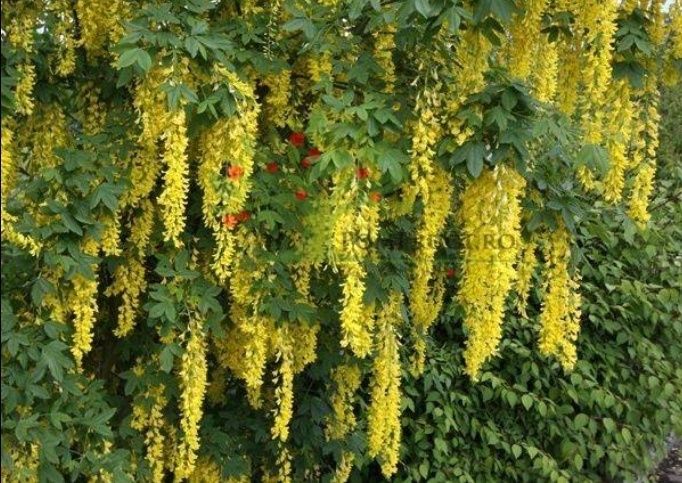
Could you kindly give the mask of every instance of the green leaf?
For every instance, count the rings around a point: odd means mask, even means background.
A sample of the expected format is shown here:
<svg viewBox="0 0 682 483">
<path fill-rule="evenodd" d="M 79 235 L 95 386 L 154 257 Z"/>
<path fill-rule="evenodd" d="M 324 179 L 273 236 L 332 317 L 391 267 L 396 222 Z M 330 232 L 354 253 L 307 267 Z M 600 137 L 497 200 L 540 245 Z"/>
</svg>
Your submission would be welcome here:
<svg viewBox="0 0 682 483">
<path fill-rule="evenodd" d="M 529 410 L 532 406 L 533 405 L 533 401 L 532 397 L 528 394 L 524 394 L 521 398 L 522 403 L 526 410 Z"/>
</svg>

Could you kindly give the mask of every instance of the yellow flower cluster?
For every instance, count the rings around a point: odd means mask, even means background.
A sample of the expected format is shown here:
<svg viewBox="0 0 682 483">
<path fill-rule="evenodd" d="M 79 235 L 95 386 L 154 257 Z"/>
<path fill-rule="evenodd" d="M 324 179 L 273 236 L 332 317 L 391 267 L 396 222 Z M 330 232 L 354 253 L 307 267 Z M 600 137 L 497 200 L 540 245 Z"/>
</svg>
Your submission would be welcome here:
<svg viewBox="0 0 682 483">
<path fill-rule="evenodd" d="M 448 129 L 460 145 L 469 137 L 470 132 L 462 130 L 462 120 L 456 116 L 462 104 L 468 96 L 482 89 L 484 85 L 484 77 L 489 67 L 488 58 L 492 49 L 492 45 L 478 29 L 467 29 L 462 35 L 455 49 L 454 55 L 456 62 L 452 62 L 451 69 L 455 69 L 452 73 L 453 81 L 448 87 L 448 95 L 445 107 L 449 117 L 448 122 Z"/>
<path fill-rule="evenodd" d="M 249 483 L 251 480 L 248 475 L 236 477 L 232 476 L 223 478 L 220 466 L 212 459 L 206 456 L 198 457 L 194 471 L 190 476 L 188 480 L 189 483 Z"/>
<path fill-rule="evenodd" d="M 57 104 L 39 104 L 34 115 L 28 118 L 27 129 L 22 134 L 21 145 L 29 147 L 31 152 L 31 172 L 38 172 L 43 169 L 55 167 L 61 162 L 55 153 L 55 148 L 66 147 L 68 142 L 68 134 L 66 117 L 61 107 Z"/>
<path fill-rule="evenodd" d="M 18 66 L 17 71 L 19 76 L 19 80 L 16 86 L 15 93 L 15 98 L 16 112 L 25 115 L 31 115 L 34 110 L 33 90 L 36 79 L 35 66 L 30 63 L 23 63 Z"/>
<path fill-rule="evenodd" d="M 558 83 L 559 56 L 557 46 L 555 42 L 550 42 L 546 35 L 542 35 L 540 39 L 535 64 L 532 75 L 533 79 L 533 88 L 536 98 L 543 102 L 551 102 L 555 97 L 557 91 Z"/>
<path fill-rule="evenodd" d="M 655 165 L 649 162 L 640 166 L 633 183 L 632 191 L 629 206 L 628 214 L 640 227 L 644 227 L 649 220 L 650 216 L 648 210 L 649 200 L 653 191 L 653 187 L 655 174 Z"/>
<path fill-rule="evenodd" d="M 189 327 L 189 339 L 182 357 L 180 372 L 180 384 L 182 391 L 180 399 L 180 408 L 182 415 L 180 425 L 183 432 L 183 438 L 177 449 L 175 468 L 175 481 L 181 481 L 193 473 L 198 451 L 200 445 L 199 436 L 199 426 L 203 413 L 203 404 L 207 383 L 206 343 L 203 323 L 198 320 L 191 320 Z"/>
<path fill-rule="evenodd" d="M 167 123 L 166 97 L 164 92 L 159 88 L 166 78 L 168 72 L 161 69 L 152 69 L 144 79 L 135 88 L 133 104 L 138 114 L 141 131 L 138 141 L 139 148 L 133 157 L 132 169 L 130 175 L 131 187 L 125 194 L 121 204 L 125 206 L 134 206 L 141 200 L 148 197 L 153 189 L 161 167 L 157 145 L 158 139 L 163 132 Z"/>
<path fill-rule="evenodd" d="M 165 230 L 164 235 L 165 241 L 170 241 L 177 247 L 182 245 L 180 237 L 185 227 L 185 208 L 189 186 L 188 176 L 189 168 L 186 150 L 188 144 L 186 122 L 184 109 L 179 108 L 171 117 L 168 127 L 162 136 L 164 140 L 164 162 L 166 169 L 164 176 L 164 188 L 157 201 L 162 209 L 162 216 Z"/>
<path fill-rule="evenodd" d="M 428 198 L 424 196 L 424 211 L 417 235 L 417 247 L 414 257 L 414 269 L 411 283 L 410 298 L 410 307 L 413 318 L 413 336 L 415 340 L 415 351 L 413 362 L 413 370 L 415 374 L 422 374 L 425 358 L 425 336 L 428 330 L 435 320 L 442 307 L 444 292 L 443 277 L 437 277 L 431 288 L 430 285 L 433 278 L 434 260 L 437 248 L 441 241 L 442 234 L 451 211 L 452 197 L 452 181 L 450 175 L 438 166 L 434 166 L 432 175 L 427 177 L 429 186 Z"/>
<path fill-rule="evenodd" d="M 131 424 L 131 428 L 144 433 L 146 449 L 146 459 L 151 469 L 152 474 L 150 480 L 154 483 L 160 483 L 164 480 L 165 452 L 165 438 L 163 432 L 165 418 L 163 412 L 167 402 L 164 394 L 165 390 L 164 385 L 151 387 L 144 395 L 141 401 L 133 405 Z"/>
<path fill-rule="evenodd" d="M 341 347 L 348 347 L 359 357 L 364 357 L 369 354 L 372 346 L 372 335 L 373 319 L 363 303 L 366 271 L 364 265 L 370 245 L 377 240 L 379 223 L 379 205 L 362 199 L 358 207 L 355 200 L 359 198 L 359 187 L 353 171 L 347 169 L 335 176 L 337 182 L 332 197 L 339 201 L 335 203 L 334 224 L 332 235 L 330 260 L 340 269 L 343 275 L 342 289 L 343 293 L 342 306 L 340 317 L 342 333 Z"/>
<path fill-rule="evenodd" d="M 342 454 L 341 459 L 331 480 L 331 483 L 346 483 L 350 476 L 353 468 L 354 460 L 354 454 L 349 451 L 344 451 Z"/>
<path fill-rule="evenodd" d="M 581 49 L 582 63 L 580 69 L 580 82 L 583 88 L 580 92 L 579 102 L 581 106 L 581 122 L 585 143 L 598 144 L 603 141 L 605 115 L 603 108 L 612 75 L 613 40 L 617 29 L 616 19 L 617 15 L 617 4 L 613 2 L 603 2 L 589 1 L 576 9 L 576 23 L 583 35 L 582 41 L 590 47 Z M 596 189 L 598 185 L 593 173 L 585 165 L 578 167 L 578 178 L 585 189 L 590 190 Z"/>
<path fill-rule="evenodd" d="M 268 119 L 271 123 L 278 127 L 284 127 L 290 115 L 291 72 L 285 69 L 280 72 L 266 76 L 263 82 L 267 86 L 269 90 L 268 94 L 265 98 L 265 105 L 264 109 Z"/>
<path fill-rule="evenodd" d="M 12 463 L 11 470 L 4 465 L 1 470 L 2 481 L 8 483 L 39 483 L 40 445 L 32 443 L 19 448 L 11 447 L 8 451 L 8 455 Z"/>
<path fill-rule="evenodd" d="M 525 0 L 522 4 L 523 12 L 516 15 L 512 23 L 510 31 L 511 38 L 507 46 L 507 56 L 508 60 L 507 64 L 511 74 L 517 78 L 525 79 L 530 76 L 533 65 L 534 57 L 537 53 L 535 49 L 537 40 L 541 36 L 542 18 L 547 5 L 547 0 Z"/>
<path fill-rule="evenodd" d="M 532 239 L 527 241 L 522 242 L 521 254 L 517 266 L 517 276 L 515 288 L 517 299 L 516 307 L 518 312 L 524 317 L 526 317 L 526 305 L 533 282 L 533 274 L 537 265 L 537 260 L 536 253 L 537 245 L 536 240 Z"/>
<path fill-rule="evenodd" d="M 276 407 L 273 424 L 271 428 L 272 437 L 282 442 L 286 442 L 289 435 L 289 424 L 293 414 L 293 404 L 294 398 L 293 389 L 294 371 L 293 340 L 290 336 L 286 325 L 277 330 L 276 337 L 272 344 L 276 347 L 277 358 L 279 361 L 279 367 L 275 374 L 273 381 L 275 385 L 275 393 Z"/>
<path fill-rule="evenodd" d="M 69 0 L 52 0 L 47 6 L 54 14 L 58 19 L 55 26 L 54 37 L 60 40 L 55 55 L 55 72 L 60 76 L 64 77 L 73 73 L 76 65 L 76 41 L 74 37 L 74 29 L 75 25 L 73 13 Z"/>
<path fill-rule="evenodd" d="M 131 244 L 137 251 L 137 255 L 142 258 L 149 243 L 150 236 L 153 228 L 154 220 L 155 208 L 151 200 L 145 199 L 141 204 L 139 211 L 139 215 L 134 218 L 130 230 L 129 240 Z"/>
<path fill-rule="evenodd" d="M 117 42 L 124 30 L 122 23 L 128 18 L 130 11 L 129 1 L 121 0 L 77 0 L 75 4 L 75 10 L 78 20 L 81 36 L 79 45 L 84 47 L 90 56 L 95 57 L 104 55 L 106 51 L 106 45 L 108 41 Z"/>
<path fill-rule="evenodd" d="M 145 267 L 138 258 L 133 255 L 128 257 L 125 263 L 118 266 L 114 273 L 114 281 L 107 291 L 107 295 L 122 295 L 122 301 L 118 309 L 117 327 L 113 333 L 118 337 L 124 337 L 133 329 L 141 295 L 145 290 L 147 286 L 145 278 Z"/>
<path fill-rule="evenodd" d="M 220 69 L 219 74 L 247 100 L 240 107 L 239 113 L 229 118 L 220 120 L 205 133 L 202 142 L 202 161 L 199 167 L 199 183 L 203 192 L 203 212 L 205 224 L 213 230 L 217 246 L 214 256 L 213 270 L 220 281 L 225 281 L 230 273 L 230 268 L 234 261 L 236 246 L 235 227 L 224 224 L 226 217 L 236 217 L 243 209 L 251 188 L 251 176 L 253 172 L 255 145 L 258 128 L 257 121 L 260 108 L 254 99 L 253 89 L 231 72 Z M 237 173 L 230 177 L 231 172 Z M 225 186 L 222 190 L 218 186 Z"/>
<path fill-rule="evenodd" d="M 3 120 L 2 125 L 2 147 L 0 164 L 2 176 L 1 178 L 0 227 L 0 232 L 3 239 L 14 245 L 27 250 L 34 255 L 38 254 L 40 247 L 34 239 L 17 231 L 14 226 L 15 222 L 17 221 L 16 217 L 6 211 L 6 203 L 9 195 L 12 191 L 16 182 L 17 176 L 17 167 L 14 149 L 14 131 L 10 121 Z"/>
<path fill-rule="evenodd" d="M 610 159 L 610 167 L 603 181 L 603 194 L 606 201 L 613 203 L 619 202 L 622 198 L 622 194 L 625 183 L 625 174 L 629 163 L 627 155 L 630 144 L 631 125 L 633 116 L 633 107 L 630 96 L 631 90 L 627 80 L 620 80 L 610 93 L 609 106 L 612 114 L 606 122 L 606 130 L 607 134 L 606 145 Z"/>
<path fill-rule="evenodd" d="M 373 361 L 372 368 L 371 402 L 368 411 L 368 426 L 367 430 L 368 446 L 368 452 L 371 457 L 379 459 L 383 475 L 388 479 L 397 471 L 401 434 L 400 420 L 401 408 L 401 394 L 400 390 L 401 374 L 397 328 L 402 321 L 402 297 L 401 293 L 393 292 L 379 312 L 377 319 L 377 338 L 375 348 L 376 353 Z"/>
<path fill-rule="evenodd" d="M 328 419 L 325 432 L 326 437 L 328 440 L 344 438 L 356 426 L 356 420 L 353 408 L 353 402 L 355 394 L 361 383 L 362 375 L 360 367 L 353 363 L 345 363 L 335 368 L 332 373 L 331 378 L 334 388 L 330 403 L 332 409 L 332 413 Z"/>
<path fill-rule="evenodd" d="M 462 196 L 460 212 L 464 242 L 462 279 L 459 291 L 459 300 L 466 312 L 464 323 L 468 333 L 467 346 L 464 354 L 467 374 L 476 381 L 483 365 L 496 351 L 502 334 L 505 300 L 517 275 L 514 268 L 521 246 L 520 219 L 520 201 L 526 181 L 514 170 L 502 165 L 493 170 L 487 169 L 467 187 Z"/>
<path fill-rule="evenodd" d="M 307 62 L 308 76 L 314 85 L 331 76 L 333 70 L 332 57 L 330 52 L 325 52 L 308 58 Z"/>
<path fill-rule="evenodd" d="M 104 228 L 101 237 L 101 247 L 104 254 L 108 256 L 118 256 L 121 254 L 120 239 L 121 222 L 117 212 L 113 214 L 106 216 L 103 221 Z"/>
<path fill-rule="evenodd" d="M 259 267 L 254 270 L 245 267 L 243 263 L 236 263 L 230 282 L 232 301 L 230 308 L 230 315 L 235 324 L 227 330 L 225 336 L 215 340 L 218 360 L 223 367 L 228 368 L 239 378 L 245 381 L 248 401 L 255 409 L 262 406 L 261 391 L 267 360 L 273 354 L 272 338 L 276 331 L 274 321 L 270 318 L 258 313 L 259 300 L 250 293 L 252 285 L 265 274 L 265 267 Z M 244 258 L 251 256 L 254 248 L 258 243 L 256 237 L 247 233 L 244 229 L 239 228 L 236 235 L 238 245 L 245 248 Z"/>
<path fill-rule="evenodd" d="M 388 93 L 392 93 L 394 89 L 396 80 L 395 69 L 393 58 L 393 51 L 395 47 L 395 40 L 396 28 L 394 24 L 388 23 L 381 30 L 373 34 L 374 40 L 374 58 L 382 72 L 382 79 L 385 84 L 384 90 Z"/>
<path fill-rule="evenodd" d="M 99 101 L 100 90 L 89 82 L 83 90 L 80 97 L 84 100 L 84 108 L 82 114 L 84 132 L 89 135 L 94 135 L 99 133 L 104 127 L 106 119 L 106 107 Z"/>
<path fill-rule="evenodd" d="M 643 152 L 641 152 L 638 166 L 634 166 L 637 170 L 633 184 L 629 202 L 629 216 L 641 227 L 646 225 L 650 217 L 648 210 L 649 200 L 653 191 L 653 184 L 656 168 L 656 159 L 659 142 L 659 134 L 658 127 L 660 122 L 659 103 L 659 94 L 655 75 L 651 74 L 646 82 L 642 100 L 644 120 L 642 122 L 642 144 Z"/>
<path fill-rule="evenodd" d="M 540 322 L 539 350 L 542 354 L 556 357 L 566 370 L 572 369 L 576 360 L 576 351 L 575 342 L 577 338 L 580 326 L 580 310 L 581 300 L 578 281 L 569 275 L 569 266 L 571 257 L 570 236 L 564 225 L 560 225 L 555 231 L 549 234 L 542 247 L 545 260 L 544 279 L 544 292 Z"/>
<path fill-rule="evenodd" d="M 74 329 L 71 351 L 77 366 L 80 370 L 84 355 L 88 353 L 92 348 L 93 332 L 97 314 L 97 298 L 98 282 L 96 272 L 98 266 L 94 263 L 91 267 L 95 275 L 93 279 L 89 279 L 80 274 L 76 275 L 72 281 L 73 289 L 69 306 L 73 313 L 73 323 Z M 82 251 L 87 255 L 96 256 L 98 252 L 98 245 L 96 241 L 92 239 L 86 239 L 82 245 Z"/>
</svg>

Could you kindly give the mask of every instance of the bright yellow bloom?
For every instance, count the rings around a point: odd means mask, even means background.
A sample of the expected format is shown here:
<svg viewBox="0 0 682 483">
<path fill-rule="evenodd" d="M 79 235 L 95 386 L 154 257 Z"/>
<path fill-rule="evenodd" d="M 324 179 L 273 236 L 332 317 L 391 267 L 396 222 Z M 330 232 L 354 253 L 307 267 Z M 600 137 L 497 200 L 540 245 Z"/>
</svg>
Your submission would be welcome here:
<svg viewBox="0 0 682 483">
<path fill-rule="evenodd" d="M 435 320 L 442 307 L 444 293 L 443 288 L 442 277 L 430 286 L 433 277 L 435 253 L 441 241 L 441 236 L 446 224 L 447 219 L 451 211 L 452 197 L 452 180 L 448 173 L 436 165 L 432 176 L 428 176 L 429 184 L 428 198 L 424 197 L 424 211 L 417 235 L 417 247 L 414 257 L 414 269 L 411 283 L 410 298 L 410 307 L 413 317 L 413 335 L 416 339 L 413 371 L 417 374 L 422 374 L 425 355 L 424 351 L 425 347 L 424 338 L 426 333 Z"/>
<path fill-rule="evenodd" d="M 462 196 L 460 215 L 464 240 L 462 279 L 458 297 L 466 312 L 464 323 L 467 330 L 467 347 L 464 354 L 467 374 L 473 379 L 477 379 L 484 363 L 495 354 L 502 334 L 505 300 L 517 276 L 514 266 L 521 248 L 520 217 L 520 201 L 526 181 L 512 168 L 501 166 L 493 170 L 487 169 L 467 187 Z"/>
<path fill-rule="evenodd" d="M 547 5 L 547 0 L 526 0 L 521 3 L 522 8 L 524 9 L 523 14 L 516 15 L 512 23 L 510 31 L 511 39 L 507 46 L 508 54 L 508 68 L 513 76 L 525 79 L 529 77 L 537 47 L 536 43 L 539 37 L 541 37 L 542 17 Z"/>
<path fill-rule="evenodd" d="M 19 76 L 19 80 L 16 86 L 15 95 L 15 102 L 17 114 L 32 115 L 34 108 L 33 90 L 36 80 L 35 66 L 31 63 L 23 63 L 18 66 L 17 71 Z"/>
<path fill-rule="evenodd" d="M 164 188 L 158 200 L 161 207 L 165 231 L 164 236 L 165 241 L 170 241 L 177 247 L 181 246 L 180 236 L 185 226 L 185 208 L 189 186 L 188 175 L 189 169 L 186 150 L 188 143 L 186 131 L 185 111 L 179 108 L 172 117 L 166 132 L 163 134 L 165 150 L 164 155 L 164 161 L 166 168 L 164 175 Z"/>
<path fill-rule="evenodd" d="M 96 321 L 97 311 L 97 300 L 98 282 L 96 274 L 97 265 L 91 265 L 95 275 L 93 279 L 88 279 L 78 273 L 72 281 L 73 290 L 69 304 L 69 308 L 73 311 L 73 324 L 74 328 L 73 339 L 71 350 L 75 360 L 77 368 L 81 368 L 83 357 L 92 349 L 93 329 Z M 82 248 L 83 252 L 87 255 L 96 256 L 98 249 L 97 242 L 89 238 L 83 243 Z"/>
<path fill-rule="evenodd" d="M 126 261 L 117 267 L 114 273 L 114 281 L 107 291 L 107 294 L 114 295 L 121 295 L 122 301 L 118 309 L 117 327 L 113 333 L 118 337 L 124 337 L 133 329 L 141 295 L 146 290 L 147 284 L 145 278 L 145 266 L 134 256 L 129 256 Z"/>
<path fill-rule="evenodd" d="M 350 476 L 353 468 L 354 460 L 354 454 L 349 451 L 344 451 L 341 457 L 341 461 L 338 466 L 331 480 L 331 483 L 346 483 Z"/>
<path fill-rule="evenodd" d="M 362 379 L 361 369 L 355 364 L 347 363 L 339 366 L 333 370 L 331 377 L 334 388 L 330 403 L 332 409 L 332 413 L 327 421 L 325 433 L 328 440 L 344 438 L 356 426 L 356 420 L 353 408 L 353 402 L 355 394 L 361 383 Z"/>
<path fill-rule="evenodd" d="M 165 437 L 162 431 L 163 430 L 165 418 L 163 412 L 167 402 L 164 393 L 165 389 L 163 385 L 151 387 L 144 395 L 143 401 L 137 402 L 133 405 L 131 424 L 132 428 L 144 434 L 145 438 L 145 445 L 147 449 L 146 455 L 146 459 L 152 471 L 151 481 L 154 483 L 160 483 L 164 480 L 165 452 Z"/>
<path fill-rule="evenodd" d="M 287 326 L 283 326 L 277 330 L 277 335 L 274 344 L 277 349 L 277 358 L 279 361 L 279 367 L 276 373 L 274 381 L 276 386 L 275 393 L 276 407 L 274 421 L 271 430 L 272 437 L 282 442 L 286 442 L 289 435 L 289 424 L 293 415 L 293 404 L 294 396 L 293 392 L 294 366 L 293 350 L 292 345 L 295 342 L 291 339 Z"/>
<path fill-rule="evenodd" d="M 396 29 L 395 25 L 389 23 L 380 30 L 372 34 L 375 40 L 374 45 L 374 50 L 373 55 L 382 72 L 382 79 L 385 85 L 384 90 L 388 93 L 392 93 L 396 82 L 395 68 L 393 58 L 393 51 L 395 48 L 395 39 Z"/>
<path fill-rule="evenodd" d="M 372 368 L 371 402 L 368 411 L 368 426 L 367 430 L 368 444 L 368 453 L 371 457 L 379 458 L 382 472 L 385 477 L 389 478 L 397 471 L 401 434 L 400 418 L 401 410 L 401 394 L 400 390 L 401 380 L 401 368 L 399 354 L 399 342 L 397 332 L 397 327 L 402 321 L 402 294 L 394 292 L 379 312 L 377 320 L 378 331 Z"/>
<path fill-rule="evenodd" d="M 572 369 L 576 360 L 576 352 L 575 343 L 580 327 L 580 312 L 581 298 L 579 292 L 578 276 L 572 279 L 568 271 L 571 257 L 570 237 L 566 228 L 562 225 L 549 235 L 542 246 L 545 259 L 544 282 L 544 293 L 540 318 L 540 330 L 539 349 L 542 354 L 556 357 L 566 370 Z"/>
<path fill-rule="evenodd" d="M 622 199 L 622 193 L 625 183 L 625 173 L 628 166 L 627 151 L 630 144 L 630 136 L 632 132 L 631 125 L 633 114 L 633 108 L 630 96 L 630 88 L 627 80 L 622 80 L 616 84 L 611 92 L 609 105 L 611 113 L 606 124 L 607 130 L 606 146 L 609 154 L 610 162 L 610 167 L 603 181 L 603 190 L 605 200 L 613 203 L 618 202 Z"/>
<path fill-rule="evenodd" d="M 265 98 L 265 112 L 268 119 L 277 127 L 284 127 L 291 113 L 290 99 L 291 87 L 291 72 L 288 70 L 282 70 L 281 72 L 269 75 L 264 79 L 264 83 L 269 89 L 268 95 Z"/>
<path fill-rule="evenodd" d="M 177 450 L 177 460 L 175 466 L 175 480 L 180 481 L 193 473 L 200 443 L 199 436 L 199 427 L 203 413 L 203 403 L 206 391 L 207 378 L 206 344 L 203 323 L 198 320 L 191 320 L 189 327 L 189 339 L 182 357 L 180 372 L 179 376 L 181 389 L 180 408 L 182 415 L 180 424 L 183 434 L 183 438 Z"/>
</svg>

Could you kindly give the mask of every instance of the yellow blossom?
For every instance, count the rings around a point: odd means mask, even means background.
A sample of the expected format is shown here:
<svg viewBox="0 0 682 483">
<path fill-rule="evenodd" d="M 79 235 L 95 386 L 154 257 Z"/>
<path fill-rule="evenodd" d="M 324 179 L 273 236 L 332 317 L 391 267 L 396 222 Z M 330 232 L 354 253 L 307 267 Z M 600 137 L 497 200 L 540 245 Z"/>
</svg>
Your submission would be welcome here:
<svg viewBox="0 0 682 483">
<path fill-rule="evenodd" d="M 191 320 L 189 327 L 189 339 L 182 357 L 179 377 L 181 390 L 180 403 L 181 417 L 180 424 L 183 434 L 183 438 L 178 447 L 177 460 L 175 466 L 175 480 L 180 481 L 193 473 L 200 443 L 199 438 L 199 427 L 203 413 L 203 403 L 206 391 L 207 378 L 206 344 L 203 323 L 198 320 Z"/>
<path fill-rule="evenodd" d="M 539 349 L 542 354 L 556 357 L 566 370 L 572 369 L 576 360 L 576 353 L 575 342 L 577 338 L 580 326 L 580 312 L 581 299 L 578 290 L 578 277 L 572 278 L 568 271 L 571 257 L 570 240 L 569 233 L 562 224 L 544 240 L 543 251 L 545 260 L 544 279 L 544 292 L 540 317 L 540 330 Z"/>
<path fill-rule="evenodd" d="M 467 330 L 467 346 L 464 354 L 467 374 L 473 379 L 477 379 L 484 363 L 495 354 L 502 334 L 505 300 L 517 275 L 514 266 L 521 246 L 520 219 L 520 200 L 525 184 L 524 179 L 512 168 L 501 166 L 493 170 L 487 169 L 467 187 L 462 196 L 460 215 L 464 240 L 462 277 L 458 297 L 466 312 L 464 323 Z"/>
<path fill-rule="evenodd" d="M 392 293 L 389 299 L 381 309 L 377 319 L 378 336 L 376 341 L 375 352 L 372 369 L 371 402 L 368 411 L 368 453 L 371 457 L 378 458 L 383 475 L 388 479 L 396 472 L 400 447 L 401 431 L 400 420 L 401 406 L 401 394 L 400 390 L 401 378 L 401 370 L 399 354 L 399 342 L 397 334 L 397 327 L 402 321 L 402 295 L 398 293 Z"/>
</svg>

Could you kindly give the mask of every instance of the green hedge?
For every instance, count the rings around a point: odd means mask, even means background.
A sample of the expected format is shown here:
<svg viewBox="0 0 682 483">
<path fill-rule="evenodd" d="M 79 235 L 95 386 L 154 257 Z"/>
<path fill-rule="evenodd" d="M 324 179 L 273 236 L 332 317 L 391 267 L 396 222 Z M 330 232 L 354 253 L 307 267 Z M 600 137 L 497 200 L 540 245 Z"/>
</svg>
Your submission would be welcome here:
<svg viewBox="0 0 682 483">
<path fill-rule="evenodd" d="M 681 87 L 663 94 L 664 117 L 657 181 L 658 187 L 649 231 L 639 232 L 619 210 L 605 211 L 599 206 L 583 224 L 580 233 L 583 305 L 582 331 L 578 343 L 579 361 L 573 373 L 564 375 L 558 365 L 540 356 L 537 350 L 537 314 L 540 302 L 537 293 L 532 294 L 528 319 L 512 317 L 506 324 L 501 352 L 479 383 L 471 383 L 463 373 L 464 336 L 458 307 L 451 306 L 435 335 L 424 378 L 407 383 L 403 417 L 404 433 L 401 481 L 558 481 L 633 480 L 649 471 L 663 455 L 666 437 L 673 431 L 682 432 L 682 230 L 682 93 Z"/>
</svg>

